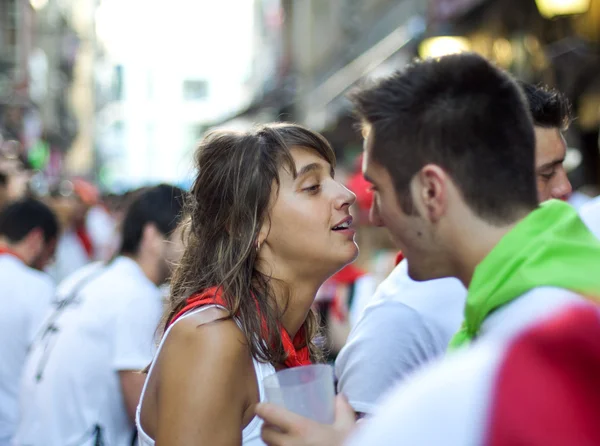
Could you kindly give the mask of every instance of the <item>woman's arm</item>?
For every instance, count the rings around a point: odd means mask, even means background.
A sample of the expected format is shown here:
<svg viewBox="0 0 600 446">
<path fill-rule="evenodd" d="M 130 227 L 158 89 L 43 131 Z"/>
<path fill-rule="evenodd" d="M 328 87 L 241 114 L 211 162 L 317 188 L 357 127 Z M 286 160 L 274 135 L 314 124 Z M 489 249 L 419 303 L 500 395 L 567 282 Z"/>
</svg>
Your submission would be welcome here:
<svg viewBox="0 0 600 446">
<path fill-rule="evenodd" d="M 158 415 L 156 437 L 156 446 L 201 445 L 241 445 L 245 411 L 249 406 L 250 384 L 255 375 L 251 358 L 243 335 L 232 319 L 201 323 L 194 316 L 178 322 L 170 333 L 163 347 L 160 360 L 157 400 Z"/>
</svg>

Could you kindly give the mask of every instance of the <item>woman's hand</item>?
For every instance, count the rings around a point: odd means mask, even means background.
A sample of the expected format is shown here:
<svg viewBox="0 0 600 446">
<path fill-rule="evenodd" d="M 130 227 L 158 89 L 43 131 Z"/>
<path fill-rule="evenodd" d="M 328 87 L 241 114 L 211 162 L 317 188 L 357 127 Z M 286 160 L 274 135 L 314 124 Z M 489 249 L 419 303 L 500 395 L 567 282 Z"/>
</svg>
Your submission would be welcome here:
<svg viewBox="0 0 600 446">
<path fill-rule="evenodd" d="M 257 415 L 265 421 L 262 430 L 262 440 L 270 446 L 341 446 L 355 426 L 355 415 L 354 411 L 343 395 L 337 395 L 336 400 L 336 417 L 333 425 L 324 425 L 298 415 L 278 406 L 271 404 L 259 404 L 256 409 Z"/>
</svg>

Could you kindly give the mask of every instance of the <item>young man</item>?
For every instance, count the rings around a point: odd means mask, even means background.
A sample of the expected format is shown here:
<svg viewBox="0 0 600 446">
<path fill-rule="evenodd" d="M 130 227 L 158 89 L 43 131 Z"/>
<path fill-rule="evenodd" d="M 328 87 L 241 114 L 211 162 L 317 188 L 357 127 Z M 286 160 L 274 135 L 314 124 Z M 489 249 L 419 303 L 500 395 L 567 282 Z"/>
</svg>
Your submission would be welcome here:
<svg viewBox="0 0 600 446">
<path fill-rule="evenodd" d="M 45 313 L 49 308 L 54 291 L 54 287 L 50 277 L 40 271 L 53 255 L 58 231 L 58 223 L 52 211 L 41 202 L 31 199 L 10 203 L 0 213 L 0 446 L 7 446 L 15 431 L 18 417 L 18 392 L 21 375 L 28 349 Z"/>
<path fill-rule="evenodd" d="M 461 54 L 420 62 L 356 95 L 355 103 L 367 130 L 363 171 L 376 192 L 370 219 L 376 224 L 387 227 L 394 236 L 407 259 L 409 277 L 419 281 L 456 276 L 468 289 L 463 326 L 450 343 L 455 348 L 465 346 L 477 338 L 503 344 L 536 322 L 554 316 L 572 305 L 583 305 L 587 296 L 600 296 L 600 277 L 595 273 L 600 267 L 600 243 L 568 204 L 554 200 L 539 207 L 535 179 L 535 136 L 532 122 L 523 94 L 513 79 L 477 55 Z M 288 412 L 268 405 L 259 405 L 257 412 L 266 422 L 262 436 L 268 444 L 339 444 L 341 431 L 300 420 Z M 421 410 L 420 425 L 414 417 L 405 423 L 400 415 L 392 429 L 400 439 L 404 429 L 419 432 L 407 444 L 428 444 L 429 434 L 447 425 L 427 418 L 427 410 Z M 424 407 L 434 408 L 445 395 L 429 381 L 429 390 L 421 395 Z M 475 403 L 466 396 L 453 399 L 455 412 Z M 463 437 L 451 437 L 456 431 L 446 431 L 447 443 L 464 444 Z M 383 443 L 362 437 L 363 444 L 396 444 L 393 436 Z M 467 351 L 463 364 L 467 369 L 470 365 Z M 473 423 L 465 416 L 461 426 Z M 437 367 L 448 367 L 445 359 Z"/>
<path fill-rule="evenodd" d="M 536 140 L 536 178 L 539 202 L 543 202 L 552 198 L 566 201 L 571 194 L 572 188 L 567 176 L 564 166 L 567 150 L 566 142 L 562 134 L 569 126 L 571 122 L 571 111 L 569 102 L 562 94 L 555 90 L 545 87 L 537 87 L 529 83 L 518 82 L 525 94 L 534 123 L 534 128 Z"/>
<path fill-rule="evenodd" d="M 176 229 L 181 215 L 183 191 L 167 184 L 148 189 L 137 197 L 127 211 L 122 226 L 120 255 L 107 264 L 97 263 L 85 267 L 66 279 L 58 288 L 58 299 L 53 312 L 45 322 L 28 358 L 24 372 L 20 422 L 14 441 L 14 445 L 38 445 L 55 446 L 71 444 L 108 444 L 117 446 L 133 444 L 135 413 L 145 376 L 138 372 L 151 362 L 155 343 L 155 331 L 162 313 L 162 295 L 158 287 L 168 278 L 171 264 L 178 260 L 181 250 L 181 237 Z"/>
<path fill-rule="evenodd" d="M 462 321 L 467 290 L 456 278 L 445 278 L 422 282 L 413 281 L 408 275 L 408 269 L 406 260 L 401 263 L 381 285 L 362 319 L 351 333 L 346 344 L 336 360 L 336 375 L 338 379 L 338 391 L 346 396 L 357 413 L 371 414 L 379 398 L 399 381 L 405 378 L 416 369 L 444 353 L 452 336 L 459 328 Z M 533 120 L 536 137 L 535 156 L 535 169 L 538 199 L 542 202 L 555 198 L 564 200 L 571 193 L 571 186 L 563 166 L 566 153 L 566 144 L 560 132 L 567 128 L 571 120 L 569 103 L 559 92 L 545 87 L 538 87 L 525 83 L 519 83 L 525 95 Z"/>
</svg>

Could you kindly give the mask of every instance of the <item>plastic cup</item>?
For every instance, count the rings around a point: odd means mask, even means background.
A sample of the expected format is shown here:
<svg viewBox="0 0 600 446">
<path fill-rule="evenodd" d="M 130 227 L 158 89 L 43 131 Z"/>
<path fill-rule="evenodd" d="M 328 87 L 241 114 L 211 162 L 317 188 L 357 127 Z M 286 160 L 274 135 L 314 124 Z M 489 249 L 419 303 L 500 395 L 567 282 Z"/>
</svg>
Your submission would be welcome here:
<svg viewBox="0 0 600 446">
<path fill-rule="evenodd" d="M 310 365 L 282 370 L 273 375 L 266 377 L 263 381 L 267 402 L 281 406 L 299 415 L 324 424 L 333 424 L 335 415 L 335 404 L 334 371 L 331 365 Z"/>
</svg>

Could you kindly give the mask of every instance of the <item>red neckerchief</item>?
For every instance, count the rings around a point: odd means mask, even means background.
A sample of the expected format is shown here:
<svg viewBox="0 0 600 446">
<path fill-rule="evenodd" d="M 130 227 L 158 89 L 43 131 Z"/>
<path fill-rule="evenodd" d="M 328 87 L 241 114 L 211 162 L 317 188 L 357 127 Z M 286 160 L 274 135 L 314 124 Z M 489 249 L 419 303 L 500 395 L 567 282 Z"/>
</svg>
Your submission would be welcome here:
<svg viewBox="0 0 600 446">
<path fill-rule="evenodd" d="M 5 246 L 0 246 L 0 255 L 4 254 L 11 255 L 15 257 L 24 263 L 25 263 L 24 259 L 17 253 L 13 250 L 10 249 Z"/>
<path fill-rule="evenodd" d="M 93 255 L 93 245 L 90 237 L 86 230 L 84 225 L 78 225 L 75 229 L 76 235 L 80 241 L 89 259 L 91 259 Z"/>
<path fill-rule="evenodd" d="M 352 264 L 349 264 L 329 279 L 328 282 L 332 282 L 336 288 L 341 285 L 341 286 L 348 287 L 352 285 L 361 277 L 367 274 L 366 272 L 357 267 Z M 341 295 L 337 291 L 335 292 L 330 310 L 335 318 L 339 321 L 343 321 L 347 320 L 344 302 L 341 301 Z"/>
<path fill-rule="evenodd" d="M 289 368 L 311 364 L 310 353 L 306 340 L 305 331 L 304 327 L 301 328 L 292 340 L 290 336 L 284 327 L 280 326 L 281 340 L 284 349 L 287 355 L 284 365 Z M 187 299 L 186 304 L 183 309 L 176 314 L 169 323 L 171 325 L 184 314 L 191 310 L 207 305 L 215 304 L 227 308 L 226 301 L 223 299 L 221 290 L 213 287 L 205 291 L 194 295 Z M 263 321 L 263 328 L 265 326 Z"/>
<path fill-rule="evenodd" d="M 396 256 L 395 259 L 395 266 L 397 266 L 405 258 L 402 252 L 400 251 L 399 251 Z"/>
</svg>

